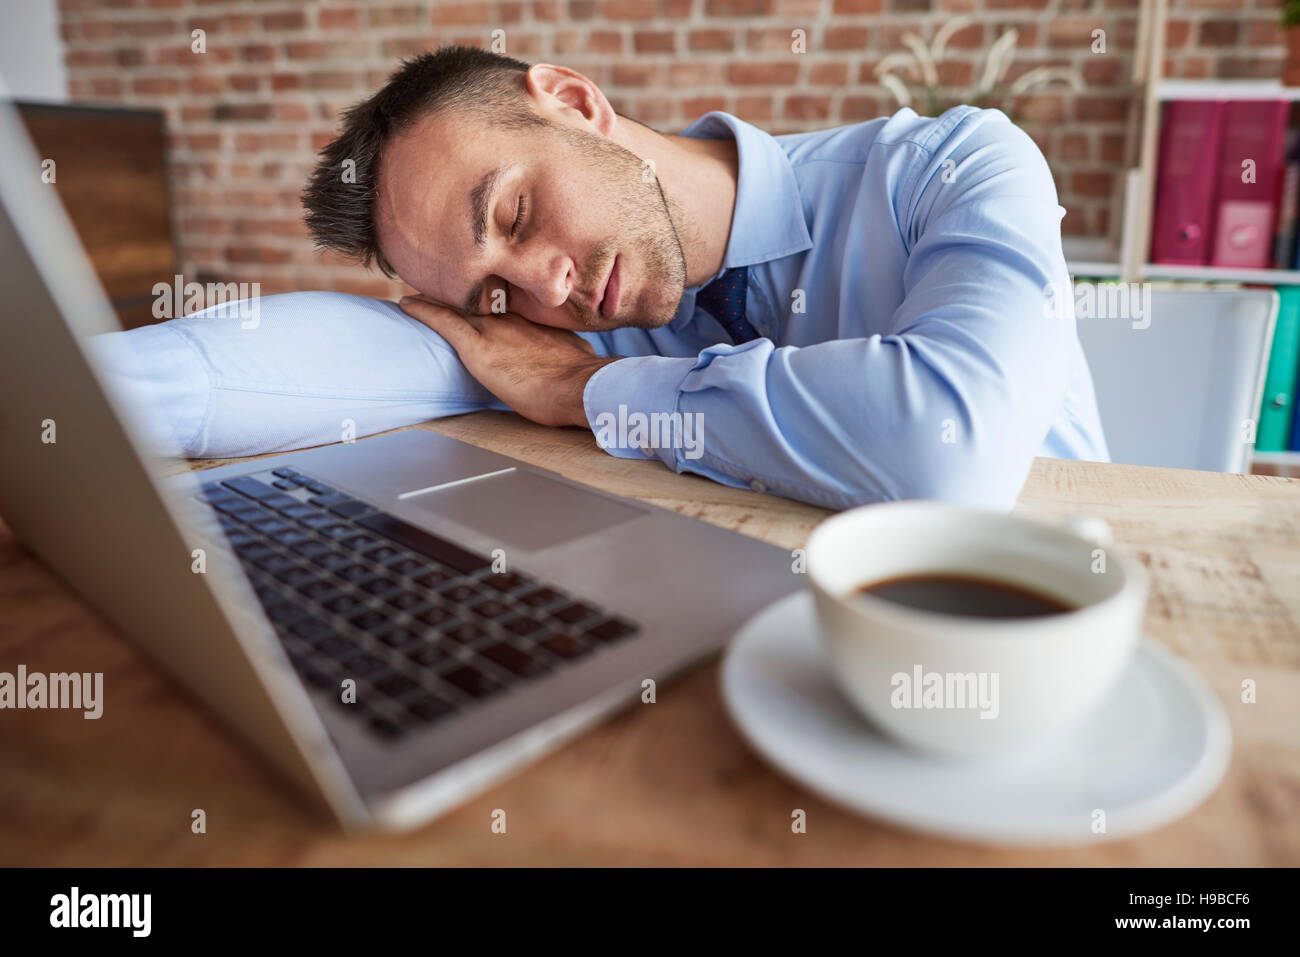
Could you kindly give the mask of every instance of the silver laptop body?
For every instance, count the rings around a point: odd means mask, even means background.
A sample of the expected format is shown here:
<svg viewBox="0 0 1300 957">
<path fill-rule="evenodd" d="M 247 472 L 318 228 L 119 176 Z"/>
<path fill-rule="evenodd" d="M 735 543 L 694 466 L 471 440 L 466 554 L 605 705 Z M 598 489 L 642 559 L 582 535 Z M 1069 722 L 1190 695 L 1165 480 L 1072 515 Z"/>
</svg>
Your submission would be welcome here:
<svg viewBox="0 0 1300 957">
<path fill-rule="evenodd" d="M 788 552 L 677 514 L 601 492 L 516 460 L 424 431 L 410 431 L 165 478 L 145 453 L 127 413 L 89 364 L 80 344 L 88 335 L 117 329 L 113 313 L 11 104 L 0 102 L 0 148 L 9 173 L 0 178 L 0 294 L 6 311 L 0 327 L 0 516 L 32 551 L 282 773 L 328 808 L 345 827 L 407 828 L 432 818 L 553 748 L 621 705 L 641 700 L 650 680 L 659 696 L 672 672 L 719 648 L 750 614 L 801 585 Z M 370 611 L 394 615 L 387 598 L 340 586 L 362 602 L 335 615 L 236 555 L 220 524 L 251 534 L 209 500 L 245 512 L 238 488 L 288 497 L 305 513 L 313 501 L 357 501 L 355 519 L 401 535 L 374 537 L 412 562 L 433 554 L 475 557 L 453 581 L 426 588 L 392 575 L 402 590 L 488 630 L 461 646 L 430 625 L 421 639 L 450 657 L 412 670 L 409 647 L 393 647 L 350 622 Z M 303 675 L 331 637 L 356 642 L 383 676 L 406 675 L 420 687 L 379 696 L 368 674 L 346 672 L 359 703 L 347 703 L 340 671 Z M 496 591 L 511 616 L 481 619 L 439 589 L 491 587 L 512 573 L 526 577 L 512 592 Z M 545 623 L 552 647 L 586 649 L 568 658 L 504 628 L 528 626 L 525 612 Z M 288 629 L 300 614 L 337 633 L 303 640 Z M 501 687 L 481 696 L 482 685 L 450 684 L 466 664 Z M 412 719 L 406 703 L 431 699 L 450 707 Z M 518 674 L 520 650 L 539 661 L 532 674 Z M 568 625 L 552 615 L 576 605 L 584 617 Z M 296 554 L 273 542 L 270 549 L 291 560 Z M 104 687 L 105 709 L 113 709 L 112 685 Z M 541 589 L 557 596 L 531 607 Z M 278 627 L 267 614 L 272 607 L 285 616 Z M 420 627 L 403 611 L 391 620 Z"/>
</svg>

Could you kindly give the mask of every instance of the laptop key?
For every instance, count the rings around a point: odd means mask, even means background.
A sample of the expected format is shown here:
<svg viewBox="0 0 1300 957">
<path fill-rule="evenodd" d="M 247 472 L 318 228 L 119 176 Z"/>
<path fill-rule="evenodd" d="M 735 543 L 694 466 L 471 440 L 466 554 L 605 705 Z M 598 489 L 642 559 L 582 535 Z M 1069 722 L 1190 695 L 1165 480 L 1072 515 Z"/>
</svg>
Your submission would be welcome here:
<svg viewBox="0 0 1300 957">
<path fill-rule="evenodd" d="M 300 474 L 295 469 L 287 467 L 282 467 L 273 470 L 272 474 L 279 478 L 286 479 L 292 479 Z"/>
<path fill-rule="evenodd" d="M 520 637 L 527 637 L 543 629 L 543 624 L 533 619 L 518 616 L 502 623 L 504 629 Z"/>
<path fill-rule="evenodd" d="M 295 563 L 292 559 L 277 553 L 271 553 L 252 560 L 254 565 L 271 574 L 282 572 L 288 568 L 294 567 Z"/>
<path fill-rule="evenodd" d="M 409 628 L 401 626 L 395 626 L 379 633 L 376 637 L 387 646 L 398 649 L 404 649 L 420 640 L 420 633 Z"/>
<path fill-rule="evenodd" d="M 387 663 L 383 658 L 367 653 L 350 657 L 343 661 L 341 667 L 349 675 L 354 675 L 358 677 L 366 677 L 377 674 L 387 669 Z"/>
<path fill-rule="evenodd" d="M 482 617 L 490 620 L 501 617 L 509 611 L 508 607 L 501 601 L 494 599 L 487 599 L 472 606 L 470 610 Z"/>
<path fill-rule="evenodd" d="M 365 631 L 370 631 L 382 625 L 386 624 L 391 620 L 389 615 L 382 610 L 369 608 L 349 618 L 349 620 L 356 628 Z"/>
<path fill-rule="evenodd" d="M 302 565 L 295 565 L 273 573 L 278 580 L 292 587 L 308 583 L 318 579 L 318 573 L 314 570 Z"/>
<path fill-rule="evenodd" d="M 250 522 L 249 525 L 266 536 L 273 536 L 278 533 L 292 530 L 292 526 L 288 525 L 281 519 L 274 517 L 269 517 Z"/>
<path fill-rule="evenodd" d="M 400 553 L 397 549 L 386 545 L 381 545 L 364 552 L 364 557 L 371 561 L 382 564 L 399 555 Z"/>
<path fill-rule="evenodd" d="M 291 548 L 304 542 L 312 541 L 316 541 L 309 533 L 297 528 L 288 528 L 283 531 L 271 534 L 270 537 L 279 544 Z"/>
<path fill-rule="evenodd" d="M 301 593 L 318 601 L 327 600 L 335 594 L 337 590 L 333 583 L 323 579 L 319 578 L 312 581 L 308 581 L 296 586 Z"/>
<path fill-rule="evenodd" d="M 389 565 L 389 570 L 397 574 L 410 577 L 417 572 L 423 571 L 428 568 L 426 563 L 416 559 L 410 558 L 404 558 Z"/>
<path fill-rule="evenodd" d="M 406 654 L 411 660 L 424 667 L 442 666 L 452 658 L 448 653 L 434 644 L 423 644 L 414 647 L 406 648 Z"/>
<path fill-rule="evenodd" d="M 299 501 L 291 496 L 281 493 L 276 493 L 259 500 L 261 505 L 279 510 L 284 507 L 301 504 Z"/>
<path fill-rule="evenodd" d="M 539 608 L 550 604 L 562 597 L 559 593 L 552 589 L 544 586 L 516 597 L 517 601 L 534 608 Z"/>
<path fill-rule="evenodd" d="M 244 476 L 227 480 L 222 483 L 225 487 L 253 499 L 259 499 L 280 493 L 269 485 L 251 477 Z"/>
<path fill-rule="evenodd" d="M 575 658 L 594 650 L 595 645 L 584 642 L 566 634 L 556 633 L 539 641 L 539 645 L 557 656 L 568 659 Z"/>
<path fill-rule="evenodd" d="M 363 651 L 356 642 L 342 635 L 332 633 L 316 643 L 316 648 L 323 654 L 340 661 L 345 661 L 358 656 Z"/>
<path fill-rule="evenodd" d="M 354 583 L 358 583 L 375 577 L 375 572 L 368 566 L 357 563 L 353 563 L 333 570 L 336 575 L 346 581 Z"/>
<path fill-rule="evenodd" d="M 371 548 L 379 544 L 378 540 L 369 535 L 361 534 L 357 534 L 349 537 L 340 539 L 341 544 L 356 551 L 363 551 Z"/>
<path fill-rule="evenodd" d="M 526 584 L 530 584 L 532 580 L 517 573 L 504 573 L 487 576 L 483 579 L 483 583 L 499 591 L 507 593 L 511 592 Z"/>
<path fill-rule="evenodd" d="M 421 687 L 417 681 L 405 675 L 395 673 L 373 683 L 374 687 L 389 698 L 398 699 Z"/>
<path fill-rule="evenodd" d="M 329 610 L 338 614 L 346 614 L 361 608 L 364 604 L 360 598 L 350 594 L 342 594 L 322 602 L 323 606 Z"/>
<path fill-rule="evenodd" d="M 380 737 L 391 740 L 402 736 L 404 729 L 398 723 L 383 715 L 373 715 L 368 719 L 367 727 Z"/>
<path fill-rule="evenodd" d="M 299 607 L 290 602 L 281 600 L 272 602 L 264 606 L 264 611 L 267 617 L 276 625 L 285 624 L 305 614 Z"/>
<path fill-rule="evenodd" d="M 374 512 L 356 519 L 357 524 L 430 558 L 463 574 L 469 574 L 491 567 L 491 561 L 483 556 L 473 553 L 449 541 L 382 512 Z"/>
<path fill-rule="evenodd" d="M 480 649 L 477 653 L 508 670 L 523 677 L 530 677 L 548 670 L 548 665 L 528 653 L 505 642 L 499 642 Z"/>
<path fill-rule="evenodd" d="M 372 510 L 370 506 L 364 502 L 355 500 L 334 505 L 329 507 L 329 510 L 337 515 L 347 518 L 353 518 L 364 513 Z"/>
<path fill-rule="evenodd" d="M 567 624 L 574 624 L 596 613 L 597 609 L 580 602 L 574 602 L 557 610 L 550 612 L 551 616 Z"/>
<path fill-rule="evenodd" d="M 407 710 L 424 722 L 430 723 L 454 713 L 456 709 L 449 703 L 435 695 L 426 693 L 406 703 Z"/>
<path fill-rule="evenodd" d="M 629 636 L 638 630 L 636 626 L 618 619 L 610 618 L 585 629 L 584 633 L 603 642 L 613 642 Z"/>
<path fill-rule="evenodd" d="M 415 616 L 419 621 L 431 626 L 438 626 L 454 618 L 453 612 L 443 607 L 435 605 L 419 613 Z"/>
<path fill-rule="evenodd" d="M 319 529 L 336 526 L 337 522 L 335 517 L 323 512 L 318 512 L 309 506 L 302 506 L 311 510 L 314 514 L 292 516 L 302 524 L 313 529 Z M 350 527 L 344 526 L 337 526 L 350 533 Z"/>
<path fill-rule="evenodd" d="M 320 482 L 309 482 L 306 487 L 316 495 L 325 495 L 333 493 L 334 489 Z"/>
<path fill-rule="evenodd" d="M 360 587 L 368 593 L 376 597 L 383 598 L 400 591 L 402 586 L 392 579 L 382 578 L 376 578 L 361 583 Z"/>
<path fill-rule="evenodd" d="M 301 519 L 310 516 L 315 516 L 321 514 L 319 510 L 310 505 L 299 502 L 295 499 L 293 504 L 284 506 L 277 509 L 281 514 L 294 519 Z"/>
<path fill-rule="evenodd" d="M 306 641 L 313 642 L 328 638 L 334 634 L 334 629 L 326 623 L 314 618 L 309 617 L 288 626 L 290 632 Z"/>
<path fill-rule="evenodd" d="M 444 569 L 438 568 L 434 568 L 414 579 L 417 583 L 425 587 L 431 588 L 435 588 L 450 581 L 455 577 L 453 573 Z"/>
<path fill-rule="evenodd" d="M 440 594 L 449 601 L 459 604 L 463 604 L 480 594 L 477 588 L 469 584 L 463 583 L 459 583 L 444 589 Z"/>
<path fill-rule="evenodd" d="M 328 544 L 317 539 L 309 537 L 306 537 L 291 545 L 290 549 L 297 554 L 310 559 L 332 551 Z"/>
<path fill-rule="evenodd" d="M 394 607 L 404 611 L 413 612 L 424 604 L 423 598 L 416 593 L 409 591 L 399 591 L 383 596 L 385 602 Z"/>
<path fill-rule="evenodd" d="M 453 640 L 461 644 L 469 644 L 487 637 L 490 633 L 480 625 L 468 622 L 459 622 L 443 629 L 442 633 Z"/>
<path fill-rule="evenodd" d="M 440 675 L 442 679 L 472 697 L 479 698 L 486 697 L 502 690 L 503 686 L 492 678 L 470 665 L 462 665 Z"/>
<path fill-rule="evenodd" d="M 283 490 L 292 490 L 298 487 L 294 482 L 283 479 L 277 479 L 271 483 L 275 488 Z"/>
<path fill-rule="evenodd" d="M 343 552 L 331 550 L 311 557 L 311 561 L 321 567 L 330 571 L 353 564 L 351 556 Z"/>
</svg>

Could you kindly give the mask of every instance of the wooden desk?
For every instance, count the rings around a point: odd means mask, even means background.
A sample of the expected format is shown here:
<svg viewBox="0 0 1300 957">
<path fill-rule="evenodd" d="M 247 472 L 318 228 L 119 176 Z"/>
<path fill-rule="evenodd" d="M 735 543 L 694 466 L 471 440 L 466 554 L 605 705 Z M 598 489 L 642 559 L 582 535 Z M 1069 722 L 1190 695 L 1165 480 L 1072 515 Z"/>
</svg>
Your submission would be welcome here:
<svg viewBox="0 0 1300 957">
<path fill-rule="evenodd" d="M 723 712 L 716 657 L 660 688 L 656 705 L 638 705 L 415 834 L 345 837 L 303 810 L 299 800 L 137 655 L 0 529 L 0 670 L 104 671 L 105 713 L 97 722 L 73 712 L 0 711 L 0 865 L 363 865 L 574 864 L 601 865 L 997 865 L 1001 864 L 1300 865 L 1300 480 L 1038 460 L 1020 497 L 1018 511 L 1051 520 L 1077 510 L 1100 515 L 1152 574 L 1147 632 L 1191 661 L 1220 695 L 1234 728 L 1234 751 L 1226 779 L 1204 805 L 1173 825 L 1129 841 L 1070 850 L 1023 851 L 969 846 L 912 834 L 842 812 L 809 795 L 774 773 L 743 745 Z M 421 426 L 558 471 L 568 477 L 661 505 L 793 549 L 826 513 L 812 507 L 673 474 L 654 463 L 615 459 L 597 449 L 589 432 L 541 428 L 512 415 L 487 411 Z M 808 812 L 808 833 L 792 835 L 789 815 L 796 806 Z M 1257 682 L 1258 704 L 1241 704 L 1239 686 L 1246 677 Z M 191 808 L 207 811 L 207 835 L 190 833 Z M 490 833 L 494 808 L 507 809 L 507 835 Z"/>
</svg>

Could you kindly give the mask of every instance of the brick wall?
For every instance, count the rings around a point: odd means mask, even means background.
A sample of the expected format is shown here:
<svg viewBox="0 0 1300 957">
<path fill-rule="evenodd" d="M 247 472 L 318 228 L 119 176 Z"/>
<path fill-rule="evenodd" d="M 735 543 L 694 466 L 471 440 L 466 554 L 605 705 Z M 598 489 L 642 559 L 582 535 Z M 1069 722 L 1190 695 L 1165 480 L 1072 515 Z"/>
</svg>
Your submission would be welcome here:
<svg viewBox="0 0 1300 957">
<path fill-rule="evenodd" d="M 1124 151 L 1138 0 L 512 0 L 486 3 L 253 0 L 59 0 L 72 99 L 156 106 L 167 111 L 176 230 L 186 279 L 261 282 L 263 292 L 320 287 L 389 297 L 398 286 L 313 248 L 301 223 L 298 194 L 317 149 L 331 139 L 338 111 L 379 86 L 398 59 L 450 41 L 489 46 L 497 29 L 508 53 L 531 62 L 550 60 L 578 69 L 600 84 L 618 110 L 671 133 L 708 109 L 725 109 L 775 133 L 825 128 L 893 112 L 894 99 L 875 82 L 875 66 L 910 30 L 923 36 L 959 13 L 975 21 L 952 38 L 947 59 L 955 81 L 969 84 L 992 40 L 1013 25 L 1020 35 L 1008 82 L 1036 66 L 1074 67 L 1086 83 L 1080 91 L 1058 90 L 1004 102 L 1045 151 L 1058 180 L 1069 235 L 1105 235 Z M 1184 77 L 1277 77 L 1284 55 L 1276 0 L 1171 0 L 1166 74 Z M 206 53 L 192 52 L 194 29 L 205 30 Z M 804 30 L 806 52 L 791 52 L 794 30 Z M 1095 29 L 1105 30 L 1106 52 L 1092 51 Z"/>
</svg>

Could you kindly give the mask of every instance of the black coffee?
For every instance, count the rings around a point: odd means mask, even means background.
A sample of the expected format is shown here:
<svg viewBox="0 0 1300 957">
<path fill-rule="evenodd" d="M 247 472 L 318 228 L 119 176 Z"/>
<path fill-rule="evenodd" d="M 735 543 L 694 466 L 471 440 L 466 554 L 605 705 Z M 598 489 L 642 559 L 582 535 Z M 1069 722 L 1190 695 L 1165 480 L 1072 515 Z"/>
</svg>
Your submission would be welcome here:
<svg viewBox="0 0 1300 957">
<path fill-rule="evenodd" d="M 919 574 L 898 577 L 861 586 L 857 591 L 917 609 L 962 616 L 997 618 L 1021 618 L 1056 614 L 1073 610 L 1072 606 L 1042 593 L 1004 582 L 958 575 Z"/>
</svg>

